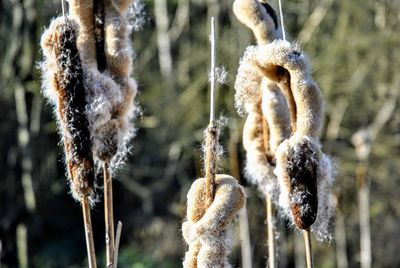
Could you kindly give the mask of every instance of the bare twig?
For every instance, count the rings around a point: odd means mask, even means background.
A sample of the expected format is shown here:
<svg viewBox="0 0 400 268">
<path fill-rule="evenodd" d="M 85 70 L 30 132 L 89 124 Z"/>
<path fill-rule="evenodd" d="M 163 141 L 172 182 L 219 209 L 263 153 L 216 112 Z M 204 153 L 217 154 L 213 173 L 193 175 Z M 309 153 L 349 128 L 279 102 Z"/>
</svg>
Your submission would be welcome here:
<svg viewBox="0 0 400 268">
<path fill-rule="evenodd" d="M 216 80 L 216 57 L 217 59 L 216 48 L 217 44 L 215 43 L 217 42 L 216 38 L 216 34 L 215 17 L 211 17 L 211 32 L 210 36 L 211 48 L 211 76 L 210 74 L 211 79 L 210 80 L 211 84 L 210 105 L 210 125 L 214 123 L 215 117 L 215 100 Z"/>
<path fill-rule="evenodd" d="M 304 230 L 303 229 L 303 233 L 305 245 L 306 260 L 307 268 L 313 268 L 314 266 L 312 252 L 311 235 L 310 229 L 308 228 Z"/>
<path fill-rule="evenodd" d="M 266 208 L 267 218 L 268 238 L 268 262 L 269 266 L 267 267 L 273 268 L 277 267 L 276 256 L 275 235 L 274 225 L 273 220 L 274 215 L 273 214 L 273 206 L 272 202 L 271 197 L 268 193 L 266 196 Z"/>
<path fill-rule="evenodd" d="M 90 211 L 90 207 L 88 197 L 84 197 L 82 201 L 83 218 L 84 222 L 85 231 L 85 235 L 87 250 L 89 268 L 96 268 L 97 266 L 96 261 L 96 257 L 93 238 L 92 227 Z"/>
<path fill-rule="evenodd" d="M 115 245 L 114 258 L 114 268 L 117 268 L 118 260 L 119 248 L 120 240 L 122 229 L 122 222 L 120 221 L 118 221 L 116 235 Z"/>
<path fill-rule="evenodd" d="M 106 251 L 106 267 L 113 267 L 114 263 L 113 261 L 115 241 L 114 236 L 114 228 L 113 205 L 112 179 L 111 173 L 109 169 L 109 164 L 105 161 L 103 166 L 104 182 L 104 205 L 105 229 Z"/>
<path fill-rule="evenodd" d="M 268 246 L 268 267 L 275 268 L 277 263 L 276 260 L 275 234 L 274 226 L 273 211 L 273 207 L 272 200 L 270 194 L 266 194 L 265 198 L 266 202 L 266 212 L 267 224 Z M 269 127 L 266 119 L 263 116 L 262 123 L 262 131 L 264 150 L 268 159 L 271 150 L 270 145 L 270 138 Z M 260 110 L 262 109 L 260 102 Z"/>
<path fill-rule="evenodd" d="M 246 205 L 239 212 L 239 229 L 241 245 L 241 267 L 252 268 L 252 262 L 251 247 L 248 217 L 247 212 Z M 239 132 L 236 121 L 229 125 L 232 127 L 231 130 L 229 142 L 229 156 L 230 168 L 232 176 L 238 180 L 241 185 L 241 179 L 238 150 Z"/>
<path fill-rule="evenodd" d="M 206 188 L 206 207 L 210 206 L 214 199 L 215 187 L 215 178 L 217 167 L 217 159 L 218 137 L 218 128 L 214 125 L 215 117 L 215 97 L 216 81 L 215 77 L 216 55 L 216 48 L 215 25 L 215 19 L 213 16 L 211 19 L 211 34 L 210 38 L 211 46 L 211 82 L 210 105 L 210 121 L 209 125 L 206 130 L 205 147 L 205 166 Z"/>
</svg>

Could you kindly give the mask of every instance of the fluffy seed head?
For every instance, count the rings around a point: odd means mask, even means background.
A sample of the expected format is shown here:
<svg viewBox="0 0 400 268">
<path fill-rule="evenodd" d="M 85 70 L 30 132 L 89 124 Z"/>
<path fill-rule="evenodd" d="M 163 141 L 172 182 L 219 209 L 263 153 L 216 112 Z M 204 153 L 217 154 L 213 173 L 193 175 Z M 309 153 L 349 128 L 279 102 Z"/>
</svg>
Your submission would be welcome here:
<svg viewBox="0 0 400 268">
<path fill-rule="evenodd" d="M 86 107 L 85 94 L 86 90 L 83 81 L 83 73 L 82 66 L 76 44 L 76 35 L 74 25 L 69 19 L 59 18 L 51 22 L 50 26 L 43 35 L 41 42 L 45 58 L 42 71 L 46 73 L 44 82 L 48 82 L 51 78 L 51 83 L 44 85 L 46 96 L 50 96 L 51 101 L 55 102 L 56 112 L 64 144 L 67 168 L 73 195 L 77 200 L 81 201 L 83 197 L 89 196 L 93 197 L 94 171 L 94 165 L 91 147 L 90 132 L 88 128 L 89 123 L 85 113 L 85 105 Z"/>
<path fill-rule="evenodd" d="M 196 179 L 188 193 L 187 212 L 187 219 L 182 226 L 183 237 L 189 246 L 189 250 L 186 252 L 183 267 L 231 267 L 228 261 L 228 257 L 231 245 L 234 225 L 238 212 L 245 204 L 245 197 L 243 189 L 233 177 L 221 174 L 216 176 L 216 187 L 215 198 L 208 210 L 204 201 L 206 178 Z"/>
<path fill-rule="evenodd" d="M 278 23 L 276 14 L 273 8 L 267 3 L 261 3 L 257 0 L 235 0 L 233 6 L 233 11 L 238 20 L 242 23 L 247 27 L 252 30 L 258 44 L 264 44 L 272 42 L 277 36 Z"/>
</svg>

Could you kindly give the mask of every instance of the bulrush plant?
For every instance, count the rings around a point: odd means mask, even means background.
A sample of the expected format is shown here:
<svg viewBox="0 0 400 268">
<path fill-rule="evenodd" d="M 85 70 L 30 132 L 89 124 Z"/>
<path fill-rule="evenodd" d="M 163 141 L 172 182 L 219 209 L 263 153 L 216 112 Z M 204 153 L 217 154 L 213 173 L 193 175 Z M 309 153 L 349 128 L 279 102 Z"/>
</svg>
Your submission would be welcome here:
<svg viewBox="0 0 400 268">
<path fill-rule="evenodd" d="M 85 90 L 83 79 L 83 75 L 82 64 L 78 52 L 76 44 L 76 34 L 73 22 L 66 18 L 58 18 L 53 20 L 50 26 L 44 33 L 41 40 L 41 44 L 45 59 L 42 66 L 44 73 L 44 93 L 51 101 L 55 108 L 61 135 L 64 145 L 65 158 L 72 194 L 74 198 L 82 204 L 84 219 L 89 263 L 90 267 L 96 267 L 96 263 L 91 223 L 89 202 L 93 203 L 95 198 L 94 187 L 94 165 L 88 119 L 85 112 L 86 107 Z"/>
<path fill-rule="evenodd" d="M 248 47 L 238 72 L 236 83 L 237 88 L 244 88 L 249 92 L 256 92 L 261 83 L 261 77 L 266 77 L 277 83 L 279 87 L 286 95 L 291 113 L 291 136 L 280 144 L 276 151 L 276 167 L 274 172 L 278 178 L 280 189 L 279 203 L 283 212 L 299 229 L 304 230 L 305 238 L 309 240 L 309 226 L 316 234 L 318 240 L 331 239 L 330 230 L 332 224 L 334 209 L 334 200 L 331 189 L 334 180 L 333 167 L 328 156 L 322 153 L 318 137 L 321 129 L 323 118 L 323 103 L 320 89 L 311 76 L 310 66 L 306 58 L 297 45 L 281 40 L 276 40 L 271 43 L 256 47 Z M 312 260 L 310 255 L 308 259 L 308 266 L 312 267 Z M 242 96 L 237 101 L 242 106 Z M 308 245 L 306 249 L 310 250 L 310 244 L 308 240 Z"/>
<path fill-rule="evenodd" d="M 221 150 L 218 143 L 219 129 L 215 124 L 214 119 L 214 108 L 215 76 L 215 19 L 212 17 L 212 27 L 211 42 L 212 46 L 211 89 L 211 104 L 210 123 L 205 132 L 205 142 L 203 148 L 205 153 L 204 166 L 205 178 L 200 178 L 194 181 L 187 195 L 187 216 L 185 221 L 182 226 L 182 230 L 183 236 L 189 248 L 185 255 L 183 263 L 183 267 L 188 268 L 226 268 L 231 267 L 228 260 L 235 224 L 235 220 L 238 216 L 238 212 L 245 204 L 245 196 L 244 191 L 236 179 L 228 175 L 221 174 L 217 174 L 217 161 Z"/>
<path fill-rule="evenodd" d="M 130 76 L 132 69 L 132 57 L 133 53 L 129 39 L 130 30 L 136 27 L 128 24 L 133 0 L 120 1 L 114 0 L 69 0 L 69 15 L 53 20 L 50 26 L 43 35 L 42 44 L 45 60 L 42 66 L 44 93 L 56 107 L 65 146 L 67 167 L 72 181 L 73 194 L 78 197 L 87 196 L 90 200 L 94 200 L 94 173 L 102 167 L 104 176 L 104 201 L 105 211 L 107 267 L 116 267 L 114 228 L 111 173 L 123 164 L 130 147 L 129 143 L 134 135 L 134 129 L 133 120 L 137 111 L 134 99 L 137 92 L 137 84 Z M 68 25 L 70 36 L 61 38 L 60 31 L 66 27 L 59 24 Z M 70 153 L 71 148 L 79 151 L 79 153 Z M 73 102 L 69 96 L 76 96 Z M 80 142 L 80 146 L 76 145 L 76 139 Z M 87 183 L 75 184 L 76 181 Z M 85 154 L 81 156 L 82 147 Z M 70 131 L 67 131 L 70 124 Z"/>
<path fill-rule="evenodd" d="M 268 169 L 275 161 L 276 165 L 274 171 L 279 183 L 279 205 L 283 214 L 289 218 L 295 226 L 304 231 L 306 246 L 306 254 L 308 267 L 312 267 L 311 243 L 309 233 L 310 225 L 319 240 L 329 240 L 334 211 L 334 200 L 331 190 L 334 179 L 333 168 L 330 158 L 321 152 L 321 145 L 318 138 L 321 129 L 323 118 L 323 102 L 320 90 L 311 75 L 311 70 L 309 62 L 296 44 L 292 44 L 284 40 L 264 40 L 262 36 L 271 36 L 271 30 L 267 30 L 261 25 L 271 25 L 272 19 L 261 19 L 272 12 L 270 8 L 260 9 L 267 6 L 257 1 L 236 0 L 234 6 L 235 14 L 244 24 L 252 29 L 258 41 L 258 46 L 252 46 L 247 48 L 240 64 L 235 84 L 236 93 L 235 100 L 239 112 L 246 111 L 250 115 L 256 104 L 262 98 L 262 114 L 268 123 L 269 133 L 263 137 L 270 139 L 269 147 L 271 160 Z M 273 89 L 281 91 L 280 95 L 274 95 L 277 103 L 283 92 L 287 105 L 282 104 L 272 109 L 266 103 Z M 273 130 L 279 130 L 275 133 L 279 139 L 271 140 Z M 263 34 L 256 33 L 261 29 L 267 32 Z M 287 109 L 290 109 L 290 120 L 288 120 L 288 113 Z M 269 93 L 264 88 L 272 89 Z M 244 136 L 246 136 L 246 122 Z"/>
<path fill-rule="evenodd" d="M 258 70 L 249 68 L 241 68 L 242 75 L 237 78 L 235 95 L 237 107 L 239 112 L 245 111 L 248 115 L 243 130 L 243 143 L 246 153 L 246 164 L 245 168 L 246 178 L 258 188 L 262 193 L 266 201 L 267 210 L 268 240 L 268 267 L 276 267 L 275 236 L 273 210 L 272 202 L 278 203 L 278 182 L 276 176 L 273 172 L 275 165 L 275 152 L 278 145 L 290 135 L 290 119 L 289 110 L 286 100 L 278 86 L 275 82 L 266 77 L 262 77 L 257 74 Z M 270 43 L 279 36 L 277 16 L 273 8 L 267 3 L 262 3 L 257 0 L 236 0 L 233 5 L 233 10 L 235 15 L 239 21 L 252 30 L 258 45 L 261 45 Z M 255 64 L 251 55 L 257 51 L 255 49 L 246 51 L 248 54 L 242 59 L 241 66 L 245 66 Z M 243 80 L 247 80 L 248 76 L 259 78 L 251 87 Z"/>
</svg>

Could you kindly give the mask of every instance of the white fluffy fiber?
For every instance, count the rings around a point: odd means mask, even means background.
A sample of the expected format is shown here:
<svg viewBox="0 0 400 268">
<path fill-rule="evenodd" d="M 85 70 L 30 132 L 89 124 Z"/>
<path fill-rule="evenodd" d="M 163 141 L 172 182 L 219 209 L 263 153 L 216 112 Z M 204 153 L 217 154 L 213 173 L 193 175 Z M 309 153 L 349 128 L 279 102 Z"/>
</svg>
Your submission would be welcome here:
<svg viewBox="0 0 400 268">
<path fill-rule="evenodd" d="M 258 50 L 256 46 L 250 46 L 245 49 L 244 55 L 240 61 L 238 71 L 235 82 L 235 106 L 241 116 L 245 112 L 249 113 L 253 108 L 261 99 L 261 95 L 260 86 L 262 78 L 260 71 L 256 67 L 257 62 L 256 62 Z"/>
<path fill-rule="evenodd" d="M 327 155 L 323 154 L 321 158 L 320 165 L 318 180 L 318 211 L 317 218 L 311 228 L 315 235 L 317 240 L 322 241 L 332 241 L 332 234 L 334 226 L 334 220 L 336 208 L 334 197 L 332 189 L 336 174 L 335 173 L 336 168 L 333 162 Z"/>
<path fill-rule="evenodd" d="M 85 85 L 88 90 L 86 98 L 88 104 L 86 110 L 87 115 L 90 125 L 91 136 L 93 144 L 93 151 L 96 160 L 101 160 L 112 157 L 111 164 L 114 167 L 119 166 L 122 159 L 125 157 L 129 150 L 128 144 L 130 140 L 134 135 L 134 129 L 133 120 L 136 114 L 136 108 L 134 104 L 133 99 L 136 93 L 136 82 L 131 78 L 126 78 L 128 86 L 124 87 L 114 81 L 107 72 L 101 73 L 94 68 L 85 70 Z M 122 106 L 126 112 L 120 115 L 118 111 Z M 126 95 L 131 95 L 131 98 L 127 98 Z"/>
<path fill-rule="evenodd" d="M 277 200 L 278 185 L 276 176 L 273 172 L 273 166 L 269 162 L 264 147 L 264 142 L 262 134 L 262 114 L 254 111 L 249 113 L 243 129 L 243 145 L 246 151 L 246 159 L 244 171 L 246 179 L 252 184 L 256 186 L 261 193 L 265 195 L 269 194 L 275 198 L 272 199 Z"/>
</svg>

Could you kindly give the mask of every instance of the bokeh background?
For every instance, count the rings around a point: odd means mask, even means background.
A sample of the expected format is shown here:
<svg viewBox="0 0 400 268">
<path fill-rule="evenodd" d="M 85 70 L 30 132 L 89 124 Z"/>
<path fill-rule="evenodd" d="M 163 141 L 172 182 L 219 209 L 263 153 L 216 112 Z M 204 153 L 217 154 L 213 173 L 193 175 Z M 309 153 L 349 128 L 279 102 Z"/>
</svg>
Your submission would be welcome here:
<svg viewBox="0 0 400 268">
<path fill-rule="evenodd" d="M 234 82 L 238 63 L 247 45 L 254 44 L 252 34 L 239 23 L 233 14 L 231 0 L 144 0 L 147 18 L 143 28 L 132 35 L 136 57 L 133 76 L 138 80 L 140 92 L 137 99 L 143 112 L 136 120 L 137 133 L 127 165 L 114 175 L 114 218 L 123 222 L 119 267 L 180 267 L 185 247 L 180 231 L 185 212 L 186 194 L 193 180 L 202 175 L 201 158 L 202 133 L 208 122 L 209 110 L 208 98 L 209 90 L 208 80 L 210 47 L 208 35 L 210 16 L 218 16 L 218 65 L 223 65 L 228 72 L 227 83 L 218 89 L 218 113 L 226 118 L 221 138 L 225 152 L 220 164 L 222 172 L 236 174 L 248 190 L 248 211 L 253 267 L 266 267 L 266 243 L 265 205 L 262 197 L 240 176 L 244 159 L 240 135 L 244 119 L 238 116 L 233 106 Z M 400 0 L 284 0 L 283 4 L 286 30 L 289 39 L 300 43 L 313 64 L 315 78 L 320 85 L 326 101 L 326 119 L 321 138 L 325 151 L 335 157 L 338 165 L 335 192 L 337 199 L 337 213 L 334 233 L 335 241 L 330 243 L 313 242 L 316 267 L 360 267 L 360 237 L 371 235 L 372 267 L 400 267 L 400 227 L 400 142 L 398 101 L 400 82 Z M 42 57 L 39 44 L 41 34 L 52 18 L 61 15 L 61 2 L 50 0 L 0 0 L 0 211 L 1 267 L 87 267 L 81 207 L 71 198 L 65 175 L 62 148 L 50 107 L 40 93 L 40 74 L 36 66 Z M 302 235 L 288 227 L 286 221 L 278 220 L 279 267 L 304 267 Z M 104 264 L 104 248 L 103 205 L 100 201 L 92 211 L 95 241 L 100 266 Z M 356 132 L 364 139 L 367 158 L 361 160 L 351 139 Z M 240 246 L 237 242 L 231 257 L 233 266 L 242 267 Z M 270 3 L 277 7 L 277 0 Z"/>
</svg>

